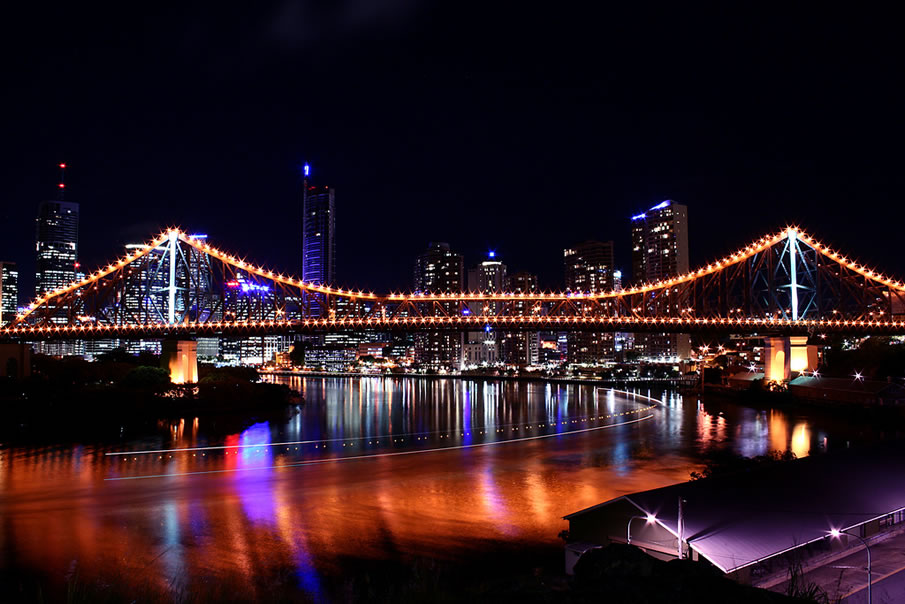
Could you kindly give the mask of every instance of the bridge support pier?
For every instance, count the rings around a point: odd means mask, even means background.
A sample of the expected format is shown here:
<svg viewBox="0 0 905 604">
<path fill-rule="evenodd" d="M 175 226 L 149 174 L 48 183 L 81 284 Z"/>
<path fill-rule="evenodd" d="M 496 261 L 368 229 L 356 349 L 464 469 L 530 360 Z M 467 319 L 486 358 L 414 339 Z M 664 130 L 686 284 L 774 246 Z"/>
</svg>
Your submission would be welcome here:
<svg viewBox="0 0 905 604">
<path fill-rule="evenodd" d="M 764 365 L 765 380 L 782 382 L 790 379 L 791 369 L 791 350 L 790 339 L 787 337 L 764 337 L 763 361 Z"/>
<path fill-rule="evenodd" d="M 764 356 L 765 380 L 770 381 L 786 381 L 790 379 L 792 372 L 814 371 L 818 363 L 817 346 L 808 344 L 808 336 L 792 336 L 790 337 L 764 337 Z"/>
<path fill-rule="evenodd" d="M 171 381 L 175 384 L 194 383 L 198 381 L 197 355 L 197 342 L 193 340 L 168 339 L 162 341 L 161 352 L 161 368 L 169 371 Z"/>
</svg>

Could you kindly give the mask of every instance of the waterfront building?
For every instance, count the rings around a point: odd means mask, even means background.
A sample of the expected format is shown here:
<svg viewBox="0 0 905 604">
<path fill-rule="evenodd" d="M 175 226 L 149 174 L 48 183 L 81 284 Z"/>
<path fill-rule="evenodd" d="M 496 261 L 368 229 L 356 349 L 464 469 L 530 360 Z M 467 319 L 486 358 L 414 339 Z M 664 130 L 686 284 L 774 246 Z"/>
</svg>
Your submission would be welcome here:
<svg viewBox="0 0 905 604">
<path fill-rule="evenodd" d="M 18 310 L 18 270 L 15 262 L 4 261 L 0 261 L 0 326 L 4 325 L 11 322 L 16 318 Z"/>
<path fill-rule="evenodd" d="M 615 273 L 614 264 L 614 246 L 612 241 L 587 241 L 564 250 L 564 272 L 566 289 L 572 292 L 591 293 L 601 293 L 613 290 Z M 568 335 L 567 362 L 578 364 L 597 364 L 601 362 L 612 361 L 614 357 L 614 337 L 612 333 L 602 332 L 576 332 Z M 580 307 L 581 302 L 576 301 L 576 305 Z"/>
<path fill-rule="evenodd" d="M 544 365 L 558 365 L 563 362 L 564 356 L 561 350 L 557 334 L 550 332 L 539 333 L 538 356 L 538 363 Z"/>
<path fill-rule="evenodd" d="M 464 363 L 466 367 L 473 366 L 490 366 L 499 363 L 499 354 L 497 342 L 488 330 L 488 337 L 486 339 L 472 334 L 477 333 L 479 334 L 484 332 L 469 332 L 467 340 L 463 347 L 463 351 Z"/>
<path fill-rule="evenodd" d="M 327 371 L 336 372 L 347 371 L 351 369 L 357 358 L 357 348 L 338 346 L 324 346 L 307 347 L 304 352 L 304 358 L 305 366 L 311 369 L 319 371 Z"/>
<path fill-rule="evenodd" d="M 451 250 L 448 243 L 432 242 L 424 252 L 417 256 L 414 269 L 414 291 L 437 293 L 461 292 L 463 287 L 464 267 L 463 256 Z M 422 367 L 433 370 L 443 369 L 448 370 L 457 370 L 461 367 L 463 339 L 460 333 L 432 332 L 415 334 L 415 362 Z M 457 303 L 447 303 L 450 314 L 459 312 Z"/>
<path fill-rule="evenodd" d="M 896 443 L 836 451 L 773 464 L 746 472 L 732 472 L 654 489 L 625 494 L 565 516 L 569 524 L 565 571 L 571 574 L 578 559 L 590 548 L 628 542 L 661 561 L 681 558 L 706 562 L 739 582 L 770 588 L 788 580 L 790 560 L 806 568 L 826 565 L 829 576 L 838 576 L 838 561 L 847 552 L 857 551 L 865 542 L 872 544 L 901 535 L 905 514 L 905 454 Z"/>
<path fill-rule="evenodd" d="M 670 200 L 666 200 L 631 218 L 633 285 L 655 282 L 669 277 L 687 273 L 689 269 L 687 206 Z M 686 334 L 637 334 L 635 340 L 636 349 L 643 356 L 650 359 L 688 358 L 691 350 L 690 337 Z M 681 306 L 681 300 L 676 300 L 677 306 Z"/>
</svg>

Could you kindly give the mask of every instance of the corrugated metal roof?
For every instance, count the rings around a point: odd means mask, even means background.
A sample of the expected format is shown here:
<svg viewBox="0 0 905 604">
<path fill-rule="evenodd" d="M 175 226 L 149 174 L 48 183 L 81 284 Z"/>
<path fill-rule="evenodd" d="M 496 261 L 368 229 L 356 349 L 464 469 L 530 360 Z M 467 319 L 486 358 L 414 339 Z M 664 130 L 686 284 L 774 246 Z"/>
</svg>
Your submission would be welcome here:
<svg viewBox="0 0 905 604">
<path fill-rule="evenodd" d="M 677 534 L 678 498 L 684 498 L 685 538 L 690 547 L 725 572 L 730 572 L 827 536 L 832 528 L 843 530 L 905 508 L 905 445 L 898 443 L 881 447 L 816 456 L 779 464 L 763 470 L 683 483 L 620 497 L 564 517 L 568 519 L 602 508 L 623 499 L 633 503 L 643 514 L 654 513 L 658 523 L 673 534 Z"/>
</svg>

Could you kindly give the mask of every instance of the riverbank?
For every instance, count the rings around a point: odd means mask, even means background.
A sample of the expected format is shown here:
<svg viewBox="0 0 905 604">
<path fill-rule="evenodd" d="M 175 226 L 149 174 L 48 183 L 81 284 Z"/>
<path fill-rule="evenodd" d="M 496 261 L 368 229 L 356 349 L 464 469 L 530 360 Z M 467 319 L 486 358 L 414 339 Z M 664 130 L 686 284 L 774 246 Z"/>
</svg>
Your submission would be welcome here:
<svg viewBox="0 0 905 604">
<path fill-rule="evenodd" d="M 0 394 L 0 437 L 4 442 L 34 439 L 37 435 L 44 439 L 53 439 L 77 430 L 81 437 L 109 436 L 112 431 L 122 436 L 155 432 L 158 424 L 193 418 L 202 418 L 231 430 L 258 421 L 286 419 L 303 401 L 299 393 L 284 385 L 264 382 L 228 381 L 202 383 L 197 385 L 172 385 L 161 387 L 135 387 L 113 384 L 89 384 L 69 385 L 39 380 L 25 380 L 5 383 Z"/>
<path fill-rule="evenodd" d="M 709 387 L 705 386 L 705 390 L 698 392 L 684 392 L 684 396 L 692 396 L 704 401 L 717 401 L 730 402 L 737 405 L 759 409 L 769 409 L 773 408 L 810 413 L 817 411 L 841 417 L 856 417 L 860 419 L 890 420 L 905 425 L 905 406 L 883 405 L 864 405 L 827 399 L 819 400 L 797 396 L 788 390 L 772 391 L 760 388 L 754 388 L 739 390 L 723 387 Z"/>
</svg>

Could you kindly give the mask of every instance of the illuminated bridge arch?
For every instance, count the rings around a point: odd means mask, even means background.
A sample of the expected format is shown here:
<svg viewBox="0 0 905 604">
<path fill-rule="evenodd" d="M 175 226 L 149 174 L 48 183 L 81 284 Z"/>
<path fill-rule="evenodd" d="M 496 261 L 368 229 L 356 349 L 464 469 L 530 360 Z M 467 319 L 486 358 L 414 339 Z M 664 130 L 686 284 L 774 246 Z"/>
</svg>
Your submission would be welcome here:
<svg viewBox="0 0 905 604">
<path fill-rule="evenodd" d="M 722 259 L 684 275 L 624 290 L 601 293 L 572 292 L 394 293 L 383 295 L 302 281 L 252 263 L 214 247 L 205 239 L 171 228 L 147 244 L 69 285 L 38 298 L 10 325 L 0 331 L 0 338 L 25 340 L 99 338 L 141 338 L 166 336 L 284 334 L 355 330 L 402 331 L 477 330 L 488 327 L 505 330 L 700 332 L 808 334 L 817 331 L 905 334 L 905 285 L 859 264 L 793 226 L 757 240 Z"/>
</svg>

